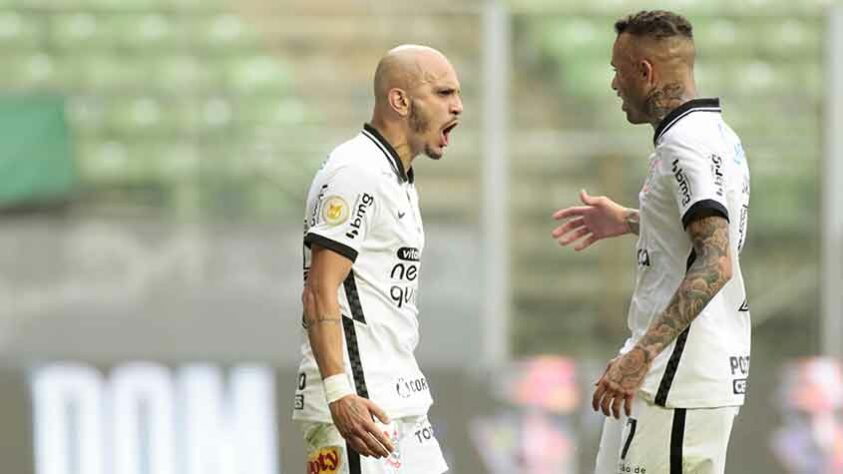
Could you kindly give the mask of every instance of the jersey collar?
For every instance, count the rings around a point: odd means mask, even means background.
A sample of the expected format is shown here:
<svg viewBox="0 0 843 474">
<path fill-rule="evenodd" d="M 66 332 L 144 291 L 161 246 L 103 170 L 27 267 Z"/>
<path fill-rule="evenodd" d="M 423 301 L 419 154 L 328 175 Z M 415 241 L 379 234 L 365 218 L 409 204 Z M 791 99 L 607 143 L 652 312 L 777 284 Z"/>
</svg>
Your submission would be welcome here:
<svg viewBox="0 0 843 474">
<path fill-rule="evenodd" d="M 366 122 L 362 133 L 375 143 L 390 162 L 391 167 L 401 181 L 414 183 L 414 173 L 412 167 L 407 171 L 404 170 L 403 164 L 395 150 L 387 140 L 381 135 L 379 131 Z"/>
<path fill-rule="evenodd" d="M 722 112 L 720 105 L 719 98 L 702 98 L 688 101 L 670 112 L 659 124 L 656 128 L 653 140 L 654 145 L 658 145 L 659 139 L 671 128 L 683 118 L 691 113 L 700 111 L 705 112 Z"/>
</svg>

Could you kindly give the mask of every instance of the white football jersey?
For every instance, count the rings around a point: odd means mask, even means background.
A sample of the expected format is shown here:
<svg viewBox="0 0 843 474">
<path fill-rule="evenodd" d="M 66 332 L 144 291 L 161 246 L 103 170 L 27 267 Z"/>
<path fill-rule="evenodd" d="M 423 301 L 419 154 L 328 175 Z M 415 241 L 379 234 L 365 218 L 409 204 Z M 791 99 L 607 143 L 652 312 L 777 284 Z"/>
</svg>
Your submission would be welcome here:
<svg viewBox="0 0 843 474">
<path fill-rule="evenodd" d="M 751 322 L 739 259 L 739 255 L 746 239 L 750 188 L 749 169 L 740 140 L 723 120 L 718 99 L 697 99 L 684 104 L 670 113 L 657 128 L 654 137 L 655 151 L 650 158 L 650 170 L 639 196 L 640 226 L 637 247 L 637 271 L 635 288 L 629 309 L 628 322 L 632 335 L 621 352 L 629 351 L 646 332 L 654 318 L 665 310 L 695 258 L 693 247 L 686 230 L 689 223 L 698 215 L 716 213 L 728 219 L 733 276 L 682 334 L 655 359 L 642 387 L 645 396 L 658 405 L 670 408 L 699 408 L 743 405 L 749 366 Z"/>
<path fill-rule="evenodd" d="M 420 261 L 424 245 L 424 234 L 412 169 L 405 171 L 396 151 L 374 128 L 367 124 L 359 135 L 333 150 L 312 182 L 307 201 L 304 228 L 304 271 L 306 279 L 311 259 L 310 246 L 315 244 L 343 255 L 353 262 L 351 271 L 338 293 L 345 343 L 345 369 L 350 382 L 359 395 L 373 400 L 392 418 L 425 415 L 432 403 L 428 383 L 415 361 L 414 352 L 419 340 L 417 299 Z M 294 419 L 331 422 L 320 374 L 309 343 L 306 330 L 302 330 L 301 361 L 294 403 Z"/>
</svg>

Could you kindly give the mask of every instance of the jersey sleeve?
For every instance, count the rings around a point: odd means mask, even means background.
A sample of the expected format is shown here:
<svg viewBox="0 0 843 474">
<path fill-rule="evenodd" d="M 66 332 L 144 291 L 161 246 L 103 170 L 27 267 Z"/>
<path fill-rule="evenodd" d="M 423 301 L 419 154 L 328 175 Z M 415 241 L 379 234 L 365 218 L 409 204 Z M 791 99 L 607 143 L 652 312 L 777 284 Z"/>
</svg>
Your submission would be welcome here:
<svg viewBox="0 0 843 474">
<path fill-rule="evenodd" d="M 701 216 L 720 215 L 728 221 L 729 217 L 724 187 L 725 164 L 722 157 L 699 146 L 689 142 L 679 141 L 674 141 L 663 145 L 663 158 L 668 172 L 672 175 L 670 181 L 684 229 L 696 218 Z"/>
<path fill-rule="evenodd" d="M 368 173 L 353 166 L 344 166 L 334 171 L 325 182 L 320 193 L 321 197 L 316 204 L 315 217 L 305 236 L 304 242 L 309 248 L 314 244 L 327 248 L 344 256 L 354 262 L 358 255 L 362 243 L 371 229 L 377 209 L 376 188 L 375 182 Z"/>
</svg>

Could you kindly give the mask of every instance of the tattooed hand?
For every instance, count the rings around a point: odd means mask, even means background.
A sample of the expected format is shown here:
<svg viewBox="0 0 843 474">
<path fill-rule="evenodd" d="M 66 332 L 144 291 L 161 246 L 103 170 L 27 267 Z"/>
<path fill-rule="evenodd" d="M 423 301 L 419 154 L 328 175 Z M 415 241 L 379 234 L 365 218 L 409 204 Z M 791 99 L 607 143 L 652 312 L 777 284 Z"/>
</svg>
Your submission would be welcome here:
<svg viewBox="0 0 843 474">
<path fill-rule="evenodd" d="M 652 360 L 649 354 L 639 346 L 635 346 L 631 351 L 610 361 L 602 377 L 595 383 L 596 387 L 592 401 L 592 406 L 595 411 L 601 410 L 605 416 L 613 416 L 620 419 L 622 403 L 627 416 L 631 415 L 632 404 L 635 394 L 643 382 L 644 378 L 649 370 Z"/>
<path fill-rule="evenodd" d="M 361 455 L 382 458 L 388 457 L 395 448 L 386 434 L 379 430 L 374 421 L 375 416 L 383 423 L 389 423 L 389 419 L 384 411 L 371 401 L 365 398 L 354 395 L 348 395 L 330 404 L 329 407 L 334 424 L 339 432 L 354 450 Z"/>
</svg>

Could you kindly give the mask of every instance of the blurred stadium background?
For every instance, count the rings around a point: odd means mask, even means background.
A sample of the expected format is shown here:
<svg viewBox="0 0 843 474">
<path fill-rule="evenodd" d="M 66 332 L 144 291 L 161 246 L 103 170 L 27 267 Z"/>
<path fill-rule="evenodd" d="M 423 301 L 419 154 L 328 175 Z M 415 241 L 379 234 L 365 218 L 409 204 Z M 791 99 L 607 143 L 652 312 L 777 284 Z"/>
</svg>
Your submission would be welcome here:
<svg viewBox="0 0 843 474">
<path fill-rule="evenodd" d="M 371 114 L 371 77 L 378 58 L 393 45 L 410 42 L 429 44 L 448 54 L 461 77 L 466 113 L 443 162 L 418 159 L 416 169 L 428 236 L 421 287 L 422 340 L 419 355 L 437 398 L 431 416 L 454 473 L 585 473 L 591 470 L 601 421 L 587 406 L 590 385 L 626 336 L 625 316 L 634 267 L 633 240 L 606 242 L 583 254 L 558 248 L 550 237 L 552 210 L 573 203 L 581 187 L 634 206 L 645 169 L 652 130 L 626 124 L 609 85 L 613 20 L 633 11 L 666 5 L 643 1 L 447 0 L 0 0 L 0 451 L 0 472 L 12 474 L 299 473 L 305 469 L 301 440 L 290 418 L 298 357 L 301 275 L 301 223 L 306 189 L 318 165 L 336 144 L 354 135 Z M 681 0 L 668 5 L 694 22 L 699 55 L 697 78 L 702 95 L 722 97 L 725 118 L 742 137 L 753 173 L 750 231 L 742 262 L 755 326 L 749 397 L 734 430 L 728 473 L 843 473 L 843 381 L 840 374 L 843 206 L 843 11 L 828 0 Z"/>
</svg>

